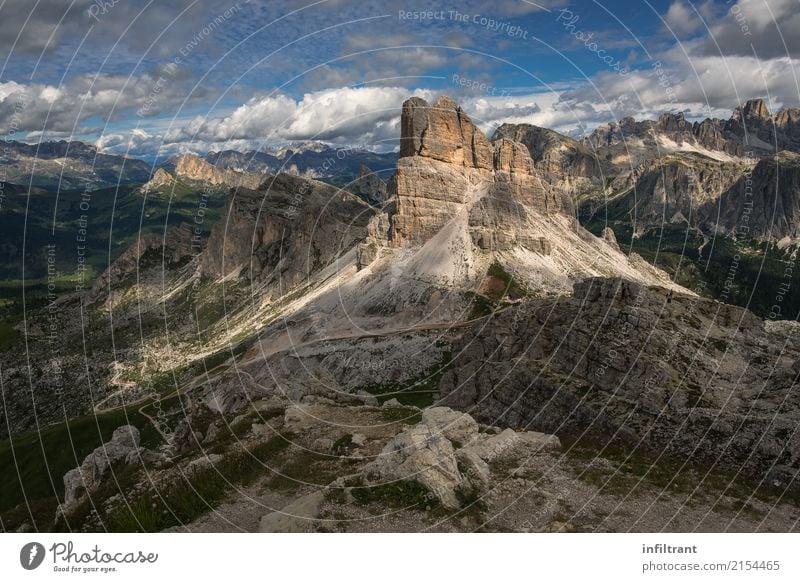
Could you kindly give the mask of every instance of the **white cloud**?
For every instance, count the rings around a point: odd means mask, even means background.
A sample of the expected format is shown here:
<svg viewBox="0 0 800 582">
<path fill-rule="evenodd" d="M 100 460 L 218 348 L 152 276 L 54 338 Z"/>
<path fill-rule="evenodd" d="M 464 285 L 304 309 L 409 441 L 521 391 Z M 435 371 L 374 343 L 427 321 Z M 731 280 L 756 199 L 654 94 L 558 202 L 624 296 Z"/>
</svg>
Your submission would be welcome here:
<svg viewBox="0 0 800 582">
<path fill-rule="evenodd" d="M 199 116 L 183 126 L 174 128 L 166 133 L 165 141 L 169 143 L 200 140 L 218 143 L 236 139 L 269 141 L 294 140 L 319 140 L 337 143 L 363 143 L 377 147 L 396 138 L 402 102 L 413 94 L 429 98 L 433 93 L 427 90 L 410 91 L 400 87 L 344 87 L 305 94 L 298 102 L 284 94 L 252 99 L 229 115 L 214 120 Z"/>
<path fill-rule="evenodd" d="M 748 56 L 756 55 L 763 59 L 786 57 L 800 57 L 800 15 L 797 0 L 743 0 L 725 7 L 725 12 L 715 19 L 708 36 L 698 48 L 706 55 L 725 55 Z"/>
<path fill-rule="evenodd" d="M 664 17 L 665 22 L 672 32 L 679 36 L 693 33 L 702 26 L 702 21 L 694 11 L 682 1 L 678 1 L 672 3 Z"/>
<path fill-rule="evenodd" d="M 13 125 L 18 133 L 27 132 L 52 133 L 83 133 L 83 124 L 90 119 L 107 123 L 119 118 L 129 118 L 145 106 L 147 116 L 172 111 L 186 100 L 186 80 L 178 76 L 160 83 L 158 75 L 146 73 L 135 77 L 128 77 L 120 75 L 79 75 L 60 86 L 33 83 L 23 84 L 12 81 L 0 83 L 0 131 L 5 131 Z M 199 86 L 192 93 L 189 104 L 196 103 L 208 95 L 208 90 Z"/>
</svg>

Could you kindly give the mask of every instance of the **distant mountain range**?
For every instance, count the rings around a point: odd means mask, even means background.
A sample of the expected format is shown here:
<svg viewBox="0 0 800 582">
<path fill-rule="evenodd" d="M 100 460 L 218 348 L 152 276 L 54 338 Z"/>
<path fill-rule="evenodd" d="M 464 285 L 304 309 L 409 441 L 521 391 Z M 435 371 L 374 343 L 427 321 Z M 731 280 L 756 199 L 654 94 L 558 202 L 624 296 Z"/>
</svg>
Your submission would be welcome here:
<svg viewBox="0 0 800 582">
<path fill-rule="evenodd" d="M 489 139 L 454 100 L 411 98 L 402 105 L 399 154 L 385 180 L 368 169 L 389 157 L 310 146 L 272 156 L 229 152 L 204 158 L 185 153 L 138 184 L 95 190 L 87 201 L 79 189 L 56 197 L 53 190 L 8 184 L 3 210 L 15 259 L 40 276 L 35 305 L 26 282 L 25 312 L 3 301 L 0 436 L 11 435 L 18 475 L 0 497 L 1 527 L 95 531 L 189 527 L 212 506 L 234 521 L 244 519 L 221 501 L 234 485 L 213 480 L 218 467 L 252 485 L 253 495 L 274 496 L 290 516 L 295 495 L 317 517 L 323 502 L 333 511 L 362 511 L 351 529 L 389 507 L 409 520 L 450 519 L 455 529 L 472 529 L 466 512 L 494 528 L 487 516 L 502 513 L 514 488 L 538 491 L 530 515 L 546 501 L 554 506 L 542 526 L 550 528 L 626 478 L 624 493 L 643 505 L 658 498 L 699 512 L 698 519 L 719 509 L 720 495 L 738 511 L 757 488 L 772 496 L 758 511 L 785 510 L 800 491 L 800 449 L 798 445 L 800 345 L 794 321 L 800 307 L 794 288 L 798 187 L 793 121 L 770 131 L 767 125 L 794 114 L 767 115 L 757 104 L 745 105 L 730 119 L 763 121 L 756 143 L 725 121 L 675 126 L 669 119 L 609 125 L 580 141 L 531 125 L 505 125 Z M 55 244 L 58 268 L 75 266 L 78 228 L 94 271 L 79 290 L 72 280 L 51 281 L 49 244 Z M 284 523 L 272 512 L 257 527 L 268 532 Z M 530 459 L 561 471 L 549 482 Z M 788 149 L 773 151 L 760 145 L 770 136 Z M 214 503 L 183 503 L 200 490 Z M 325 488 L 315 501 L 304 494 L 309 484 Z M 708 497 L 698 498 L 698 481 L 707 483 Z M 98 464 L 105 450 L 113 451 L 115 460 Z M 327 527 L 313 516 L 303 528 Z M 164 484 L 155 496 L 150 478 Z M 161 507 L 181 507 L 178 518 Z M 586 523 L 606 523 L 604 512 Z M 275 159 L 293 170 L 277 172 Z"/>
<path fill-rule="evenodd" d="M 62 141 L 28 144 L 15 141 L 5 141 L 0 149 L 0 181 L 51 189 L 72 190 L 93 190 L 123 184 L 142 183 L 149 179 L 152 169 L 151 165 L 139 159 L 99 152 L 96 147 L 79 141 Z"/>
<path fill-rule="evenodd" d="M 689 122 L 682 114 L 666 113 L 653 121 L 628 118 L 599 127 L 580 140 L 529 124 L 504 124 L 495 131 L 493 141 L 504 139 L 526 146 L 538 177 L 569 201 L 581 223 L 598 236 L 608 231 L 626 252 L 634 251 L 665 269 L 685 285 L 704 280 L 713 292 L 765 312 L 759 295 L 750 293 L 758 281 L 775 284 L 781 276 L 781 263 L 795 251 L 791 242 L 800 238 L 800 109 L 791 108 L 772 114 L 762 99 L 753 99 L 736 108 L 729 118 Z M 6 247 L 10 258 L 4 272 L 13 278 L 20 272 L 22 222 L 20 218 L 28 185 L 34 186 L 32 204 L 40 204 L 59 188 L 65 203 L 82 192 L 106 189 L 102 203 L 96 200 L 91 219 L 108 231 L 113 218 L 100 209 L 112 207 L 115 195 L 121 203 L 117 212 L 126 207 L 129 192 L 136 196 L 150 192 L 150 204 L 176 193 L 186 201 L 197 198 L 205 183 L 220 191 L 232 187 L 257 188 L 267 178 L 283 172 L 344 187 L 372 205 L 385 204 L 396 173 L 398 153 L 380 153 L 313 142 L 301 142 L 262 151 L 213 151 L 201 157 L 188 154 L 173 157 L 156 169 L 141 160 L 103 153 L 86 143 L 59 141 L 34 145 L 6 141 L 7 154 L 0 159 L 0 176 L 7 184 Z M 121 235 L 138 231 L 139 223 L 126 224 L 114 219 L 117 236 L 110 253 L 95 265 L 112 260 L 130 240 Z M 732 289 L 720 287 L 721 275 L 738 254 L 742 283 Z M 35 230 L 29 230 L 27 257 L 42 251 Z M 168 222 L 191 220 L 176 202 Z M 164 227 L 151 222 L 161 211 L 142 222 L 144 230 Z M 42 271 L 34 265 L 28 266 L 30 275 Z M 221 210 L 222 199 L 214 197 L 213 205 Z M 800 309 L 800 298 L 789 302 Z"/>
<path fill-rule="evenodd" d="M 377 153 L 364 149 L 334 148 L 318 142 L 309 142 L 285 147 L 268 152 L 258 151 L 239 152 L 232 150 L 217 152 L 210 152 L 203 157 L 204 160 L 222 169 L 231 169 L 243 172 L 266 173 L 275 174 L 283 172 L 321 180 L 340 186 L 345 185 L 358 178 L 363 165 L 368 167 L 385 181 L 392 175 L 397 158 L 397 153 Z"/>
</svg>

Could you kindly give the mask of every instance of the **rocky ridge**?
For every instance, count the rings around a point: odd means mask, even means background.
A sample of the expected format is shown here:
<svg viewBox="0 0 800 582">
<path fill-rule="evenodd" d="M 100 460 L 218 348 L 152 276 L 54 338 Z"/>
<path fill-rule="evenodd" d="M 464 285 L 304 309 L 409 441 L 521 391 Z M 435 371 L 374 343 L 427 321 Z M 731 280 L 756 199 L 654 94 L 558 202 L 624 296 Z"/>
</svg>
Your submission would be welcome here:
<svg viewBox="0 0 800 582">
<path fill-rule="evenodd" d="M 246 173 L 228 169 L 221 169 L 192 154 L 185 154 L 178 157 L 175 167 L 175 174 L 179 177 L 191 180 L 201 181 L 213 185 L 224 185 L 231 188 L 242 188 L 257 189 L 264 179 L 263 175 Z"/>
<path fill-rule="evenodd" d="M 375 173 L 363 164 L 355 181 L 347 187 L 362 198 L 376 205 L 381 205 L 387 202 L 388 198 L 387 184 Z"/>
<path fill-rule="evenodd" d="M 492 142 L 504 138 L 524 144 L 527 148 L 541 177 L 554 187 L 574 195 L 589 189 L 602 187 L 605 180 L 603 170 L 595 152 L 577 140 L 548 129 L 528 124 L 503 124 L 493 133 Z"/>
<path fill-rule="evenodd" d="M 49 188 L 70 189 L 87 189 L 91 190 L 128 184 L 145 182 L 151 175 L 151 165 L 139 159 L 100 152 L 94 145 L 78 141 L 49 141 L 31 144 L 9 140 L 4 142 L 3 154 L 0 158 L 4 172 L 4 180 L 11 183 Z"/>
<path fill-rule="evenodd" d="M 798 344 L 791 334 L 777 333 L 747 310 L 696 297 L 683 296 L 619 279 L 591 279 L 578 283 L 570 300 L 547 305 L 532 303 L 511 308 L 491 322 L 466 330 L 453 347 L 462 362 L 449 368 L 440 385 L 443 404 L 471 413 L 480 422 L 514 426 L 579 438 L 597 439 L 635 450 L 672 455 L 691 463 L 706 464 L 741 472 L 766 485 L 796 491 L 800 462 L 800 443 L 796 432 L 800 403 L 792 388 L 797 375 Z"/>
</svg>

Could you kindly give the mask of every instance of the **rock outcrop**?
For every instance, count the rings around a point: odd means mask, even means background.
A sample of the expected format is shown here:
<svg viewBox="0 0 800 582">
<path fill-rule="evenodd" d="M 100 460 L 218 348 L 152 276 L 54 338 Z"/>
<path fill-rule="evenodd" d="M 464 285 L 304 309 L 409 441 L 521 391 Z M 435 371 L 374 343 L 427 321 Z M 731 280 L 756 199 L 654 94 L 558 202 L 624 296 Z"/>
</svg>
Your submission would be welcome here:
<svg viewBox="0 0 800 582">
<path fill-rule="evenodd" d="M 674 154 L 640 165 L 631 172 L 620 176 L 611 183 L 609 195 L 602 197 L 587 197 L 582 200 L 579 210 L 583 222 L 601 217 L 630 224 L 636 234 L 668 224 L 692 227 L 710 235 L 736 233 L 747 237 L 781 239 L 785 237 L 796 240 L 800 235 L 800 155 L 786 151 L 776 155 L 763 157 L 754 165 L 741 162 L 718 162 L 696 153 Z"/>
<path fill-rule="evenodd" d="M 583 191 L 602 186 L 604 181 L 601 165 L 597 157 L 590 149 L 574 139 L 560 134 L 552 130 L 528 124 L 503 124 L 495 132 L 492 139 L 494 141 L 505 138 L 524 144 L 527 148 L 541 178 L 553 186 L 574 195 Z"/>
<path fill-rule="evenodd" d="M 373 172 L 366 166 L 362 164 L 357 178 L 353 183 L 349 185 L 349 189 L 359 196 L 372 204 L 381 205 L 387 201 L 388 197 L 386 184 L 377 174 Z"/>
<path fill-rule="evenodd" d="M 232 188 L 240 188 L 257 189 L 265 178 L 264 174 L 240 172 L 232 169 L 221 169 L 192 154 L 183 154 L 176 159 L 175 174 L 180 178 L 197 181 L 201 181 L 211 185 L 218 186 L 222 185 Z"/>
<path fill-rule="evenodd" d="M 492 169 L 492 149 L 490 143 L 483 134 L 472 122 L 465 112 L 450 97 L 442 96 L 432 106 L 419 97 L 412 97 L 403 104 L 401 127 L 400 158 L 419 156 L 463 167 L 488 170 Z"/>
<path fill-rule="evenodd" d="M 143 235 L 126 250 L 95 280 L 90 293 L 90 300 L 93 302 L 113 294 L 118 286 L 119 288 L 127 278 L 135 277 L 138 271 L 152 265 L 160 264 L 164 272 L 178 263 L 188 258 L 199 254 L 203 247 L 203 240 L 195 240 L 193 228 L 189 223 L 184 223 L 178 226 L 168 228 L 164 233 Z"/>
<path fill-rule="evenodd" d="M 480 432 L 478 424 L 471 416 L 445 407 L 436 407 L 423 410 L 421 422 L 396 435 L 385 447 L 376 460 L 365 467 L 364 472 L 368 485 L 378 485 L 385 482 L 404 481 L 414 481 L 422 485 L 447 509 L 457 509 L 477 494 L 485 493 L 490 480 L 489 464 L 509 455 L 517 448 L 523 445 L 526 454 L 530 455 L 559 449 L 561 445 L 557 437 L 540 433 L 518 433 L 508 430 L 492 435 Z"/>
<path fill-rule="evenodd" d="M 388 238 L 394 246 L 419 245 L 428 240 L 459 214 L 468 213 L 474 216 L 474 209 L 479 202 L 494 199 L 514 206 L 519 215 L 517 225 L 531 212 L 545 215 L 565 211 L 565 200 L 537 175 L 530 154 L 522 144 L 504 138 L 491 144 L 460 107 L 447 97 L 441 97 L 432 105 L 415 96 L 404 103 L 401 124 L 401 150 L 396 174 L 391 185 L 391 194 L 395 196 L 396 207 L 390 217 L 391 229 Z M 474 239 L 482 239 L 487 227 L 499 223 L 491 216 L 484 216 L 485 220 L 472 221 Z M 505 226 L 507 231 L 514 231 L 514 223 Z M 490 209 L 493 203 L 484 203 L 484 209 Z"/>
<path fill-rule="evenodd" d="M 704 211 L 704 224 L 709 232 L 734 233 L 748 237 L 752 236 L 777 240 L 787 237 L 795 240 L 800 238 L 800 154 L 782 152 L 778 155 L 763 158 L 751 170 L 746 172 L 722 194 L 719 202 L 707 205 Z"/>
<path fill-rule="evenodd" d="M 760 319 L 743 309 L 696 297 L 680 295 L 618 279 L 589 279 L 576 284 L 571 300 L 549 304 L 522 304 L 465 333 L 452 350 L 462 355 L 441 380 L 442 404 L 470 412 L 478 421 L 573 436 L 644 449 L 699 463 L 706 462 L 797 490 L 800 465 L 800 441 L 794 430 L 800 417 L 800 399 L 794 389 L 796 348 L 787 349 L 785 338 L 772 335 Z"/>
<path fill-rule="evenodd" d="M 365 238 L 367 225 L 375 210 L 352 193 L 315 181 L 283 174 L 267 178 L 258 190 L 242 188 L 232 193 L 220 220 L 212 229 L 206 248 L 200 258 L 200 272 L 215 279 L 233 274 L 249 275 L 251 281 L 263 284 L 270 288 L 266 296 L 280 296 L 354 247 Z"/>
<path fill-rule="evenodd" d="M 64 501 L 59 507 L 59 513 L 68 514 L 72 511 L 98 487 L 109 472 L 115 465 L 120 463 L 129 464 L 141 462 L 141 454 L 145 451 L 140 446 L 140 435 L 138 429 L 129 425 L 119 427 L 115 430 L 110 440 L 97 448 L 85 458 L 80 466 L 67 472 L 63 477 L 64 487 Z"/>
<path fill-rule="evenodd" d="M 705 226 L 712 210 L 716 215 L 716 206 L 721 195 L 734 185 L 748 167 L 744 163 L 714 161 L 700 154 L 685 153 L 670 155 L 641 164 L 629 173 L 622 174 L 611 182 L 609 195 L 603 198 L 585 198 L 580 206 L 581 215 L 584 220 L 596 215 L 630 222 L 636 233 L 651 227 L 658 227 L 664 224 L 677 224 L 695 227 Z"/>
<path fill-rule="evenodd" d="M 163 168 L 158 168 L 153 175 L 150 180 L 141 187 L 141 191 L 144 193 L 149 193 L 155 191 L 164 186 L 169 186 L 175 183 L 175 177 Z"/>
</svg>

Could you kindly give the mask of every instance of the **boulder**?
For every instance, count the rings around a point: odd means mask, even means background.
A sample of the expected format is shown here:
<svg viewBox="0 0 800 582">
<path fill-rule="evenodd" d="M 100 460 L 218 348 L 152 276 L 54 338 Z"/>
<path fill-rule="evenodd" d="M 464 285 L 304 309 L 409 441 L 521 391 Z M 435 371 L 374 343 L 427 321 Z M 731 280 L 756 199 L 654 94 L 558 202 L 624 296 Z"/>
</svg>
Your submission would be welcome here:
<svg viewBox="0 0 800 582">
<path fill-rule="evenodd" d="M 422 413 L 421 423 L 427 426 L 433 433 L 440 434 L 455 444 L 459 448 L 466 445 L 475 438 L 478 433 L 478 423 L 468 414 L 456 411 L 446 407 L 435 407 L 426 409 Z"/>
<path fill-rule="evenodd" d="M 112 435 L 111 440 L 97 448 L 85 458 L 80 466 L 69 471 L 63 476 L 64 488 L 64 502 L 59 508 L 59 512 L 68 513 L 74 509 L 84 498 L 87 494 L 96 490 L 112 466 L 118 463 L 132 464 L 138 461 L 142 452 L 140 445 L 140 434 L 137 427 L 126 425 L 117 428 Z"/>
<path fill-rule="evenodd" d="M 456 509 L 461 506 L 456 491 L 463 480 L 458 468 L 452 443 L 441 434 L 433 431 L 426 424 L 418 424 L 396 435 L 385 447 L 378 457 L 366 467 L 364 472 L 368 480 L 377 484 L 406 480 L 415 481 L 427 488 L 432 494 L 436 496 L 445 508 Z"/>
</svg>

